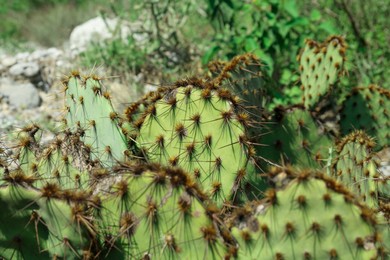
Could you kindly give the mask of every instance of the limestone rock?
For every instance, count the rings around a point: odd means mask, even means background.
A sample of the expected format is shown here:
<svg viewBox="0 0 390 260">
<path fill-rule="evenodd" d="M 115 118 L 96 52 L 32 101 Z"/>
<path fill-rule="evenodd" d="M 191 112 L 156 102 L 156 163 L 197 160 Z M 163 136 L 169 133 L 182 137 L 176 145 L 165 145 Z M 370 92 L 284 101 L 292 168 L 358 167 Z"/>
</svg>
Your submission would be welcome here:
<svg viewBox="0 0 390 260">
<path fill-rule="evenodd" d="M 19 83 L 14 81 L 7 78 L 0 79 L 0 98 L 5 101 L 11 106 L 19 108 L 28 109 L 38 107 L 41 103 L 41 99 L 38 91 L 33 84 L 29 83 Z"/>
<path fill-rule="evenodd" d="M 21 77 L 19 76 L 30 78 L 35 76 L 39 74 L 39 70 L 40 70 L 38 63 L 34 62 L 23 62 L 13 65 L 9 70 L 9 72 L 12 76 L 17 77 Z"/>
</svg>

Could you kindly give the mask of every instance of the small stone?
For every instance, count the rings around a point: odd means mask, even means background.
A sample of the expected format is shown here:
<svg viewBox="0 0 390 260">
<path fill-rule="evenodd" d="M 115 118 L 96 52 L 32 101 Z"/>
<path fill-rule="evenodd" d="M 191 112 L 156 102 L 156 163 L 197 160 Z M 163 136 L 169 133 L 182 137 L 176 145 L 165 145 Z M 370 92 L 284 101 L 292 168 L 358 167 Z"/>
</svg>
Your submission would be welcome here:
<svg viewBox="0 0 390 260">
<path fill-rule="evenodd" d="M 18 83 L 8 79 L 0 81 L 0 97 L 4 100 L 8 101 L 9 105 L 15 107 L 19 108 L 28 109 L 32 108 L 39 107 L 41 103 L 41 98 L 38 91 L 33 84 L 29 83 Z"/>
<path fill-rule="evenodd" d="M 39 65 L 35 62 L 27 62 L 23 63 L 18 63 L 14 65 L 9 69 L 9 72 L 12 76 L 19 77 L 17 76 L 33 77 L 39 74 L 39 69 L 40 71 Z"/>
<path fill-rule="evenodd" d="M 14 63 L 15 65 L 17 61 L 15 57 L 6 57 L 2 59 L 1 64 L 5 67 L 10 67 L 14 65 Z"/>
<path fill-rule="evenodd" d="M 26 61 L 30 55 L 30 53 L 28 52 L 21 52 L 23 53 L 18 53 L 15 57 L 15 58 L 17 61 L 18 62 L 22 61 Z"/>
</svg>

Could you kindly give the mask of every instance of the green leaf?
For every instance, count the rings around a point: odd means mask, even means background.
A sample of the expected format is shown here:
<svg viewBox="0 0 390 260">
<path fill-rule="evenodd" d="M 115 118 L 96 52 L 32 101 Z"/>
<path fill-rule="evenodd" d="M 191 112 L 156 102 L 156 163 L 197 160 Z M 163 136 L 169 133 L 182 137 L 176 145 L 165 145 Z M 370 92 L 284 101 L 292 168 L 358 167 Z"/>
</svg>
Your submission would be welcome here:
<svg viewBox="0 0 390 260">
<path fill-rule="evenodd" d="M 318 28 L 323 30 L 329 34 L 338 34 L 338 31 L 336 27 L 332 21 L 331 20 L 327 20 L 329 21 L 326 21 L 320 24 Z"/>
<path fill-rule="evenodd" d="M 217 45 L 215 45 L 213 46 L 207 50 L 205 54 L 203 55 L 202 60 L 202 64 L 204 65 L 208 63 L 208 62 L 212 60 L 212 59 L 215 55 L 220 49 L 221 48 Z"/>
<path fill-rule="evenodd" d="M 265 63 L 267 65 L 266 68 L 270 73 L 271 74 L 272 74 L 274 65 L 274 61 L 270 55 L 266 53 L 262 50 L 260 49 L 258 49 L 254 51 L 254 54 L 258 57 L 259 57 L 261 61 Z"/>
<path fill-rule="evenodd" d="M 252 52 L 259 48 L 259 44 L 258 43 L 255 39 L 251 37 L 252 38 L 247 38 L 245 41 L 245 46 L 244 48 L 246 52 Z"/>
<path fill-rule="evenodd" d="M 311 11 L 310 16 L 310 20 L 315 21 L 319 21 L 321 18 L 321 12 L 319 10 L 315 9 Z"/>
<path fill-rule="evenodd" d="M 287 0 L 289 1 L 283 1 L 282 8 L 289 14 L 293 17 L 295 18 L 299 16 L 299 12 L 295 1 L 291 0 Z"/>
</svg>

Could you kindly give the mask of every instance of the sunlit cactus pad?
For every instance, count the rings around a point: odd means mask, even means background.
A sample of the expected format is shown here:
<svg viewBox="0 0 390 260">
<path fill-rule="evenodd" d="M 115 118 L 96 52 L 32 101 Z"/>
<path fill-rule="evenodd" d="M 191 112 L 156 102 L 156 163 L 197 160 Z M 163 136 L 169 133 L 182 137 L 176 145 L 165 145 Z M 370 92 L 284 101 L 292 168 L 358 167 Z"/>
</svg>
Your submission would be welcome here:
<svg viewBox="0 0 390 260">
<path fill-rule="evenodd" d="M 206 86 L 200 81 L 193 80 L 170 90 L 159 100 L 149 106 L 143 116 L 138 122 L 139 132 L 138 142 L 150 161 L 158 162 L 164 165 L 179 166 L 193 174 L 208 194 L 220 202 L 232 198 L 246 175 L 252 173 L 253 169 L 250 160 L 252 149 L 247 144 L 245 129 L 248 123 L 248 115 L 239 111 L 238 99 L 225 89 L 219 88 L 214 89 Z"/>
<path fill-rule="evenodd" d="M 311 109 L 326 95 L 330 93 L 332 86 L 337 83 L 339 75 L 343 72 L 343 68 L 345 59 L 346 45 L 342 37 L 332 36 L 323 43 L 318 43 L 312 40 L 307 40 L 304 48 L 298 57 L 298 60 L 300 64 L 301 82 L 304 93 L 303 100 L 304 106 Z"/>
<path fill-rule="evenodd" d="M 110 259 L 141 259 L 145 257 L 149 259 L 222 259 L 229 251 L 229 247 L 235 248 L 234 244 L 227 245 L 232 242 L 227 240 L 229 233 L 226 229 L 223 237 L 220 227 L 221 221 L 217 219 L 218 208 L 207 201 L 207 196 L 191 176 L 179 168 L 163 167 L 156 164 L 150 164 L 143 166 L 122 165 L 115 170 L 119 180 L 108 189 L 102 192 L 100 205 L 95 213 L 99 229 L 104 236 L 101 238 L 105 245 L 105 249 L 100 253 Z"/>
<path fill-rule="evenodd" d="M 118 160 L 123 160 L 128 148 L 126 138 L 124 134 L 119 126 L 120 122 L 117 114 L 114 110 L 112 106 L 109 94 L 105 90 L 99 77 L 95 76 L 83 76 L 75 72 L 63 80 L 66 96 L 66 124 L 73 133 L 77 132 L 82 137 L 82 141 L 90 148 L 93 159 L 98 159 L 104 164 L 111 165 Z"/>
</svg>

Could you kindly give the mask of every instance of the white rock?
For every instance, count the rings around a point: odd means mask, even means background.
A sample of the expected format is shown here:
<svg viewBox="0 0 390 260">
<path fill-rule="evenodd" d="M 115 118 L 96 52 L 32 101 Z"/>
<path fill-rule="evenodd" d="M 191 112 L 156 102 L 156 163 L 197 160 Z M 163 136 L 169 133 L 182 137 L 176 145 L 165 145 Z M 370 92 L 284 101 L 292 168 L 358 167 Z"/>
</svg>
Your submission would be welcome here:
<svg viewBox="0 0 390 260">
<path fill-rule="evenodd" d="M 16 64 L 17 61 L 15 57 L 9 56 L 10 57 L 6 57 L 2 59 L 1 64 L 6 67 L 10 67 L 15 64 Z"/>
<path fill-rule="evenodd" d="M 71 33 L 69 42 L 71 54 L 72 57 L 86 50 L 93 43 L 101 44 L 105 41 L 110 39 L 119 38 L 125 41 L 129 36 L 132 36 L 136 42 L 137 45 L 142 45 L 148 43 L 149 36 L 143 28 L 144 24 L 140 22 L 134 22 L 130 23 L 116 18 L 111 19 L 107 18 L 103 19 L 102 17 L 96 17 L 74 28 Z"/>
<path fill-rule="evenodd" d="M 10 75 L 17 77 L 19 76 L 32 77 L 38 74 L 40 69 L 38 63 L 34 62 L 21 62 L 23 63 L 18 63 L 12 66 L 9 70 Z"/>
<path fill-rule="evenodd" d="M 26 61 L 30 55 L 30 53 L 28 52 L 21 52 L 23 53 L 19 53 L 15 56 L 14 56 L 17 61 L 18 62 L 22 61 Z"/>
<path fill-rule="evenodd" d="M 70 48 L 73 55 L 77 54 L 85 50 L 89 46 L 93 43 L 101 43 L 105 40 L 113 38 L 115 35 L 115 33 L 119 33 L 119 36 L 124 39 L 130 34 L 130 29 L 126 26 L 122 26 L 118 19 L 104 19 L 99 16 L 88 21 L 74 28 L 70 36 Z"/>
<path fill-rule="evenodd" d="M 52 59 L 56 59 L 62 56 L 63 54 L 63 52 L 62 51 L 58 49 L 53 47 L 54 48 L 36 50 L 29 56 L 29 60 L 32 61 L 38 61 L 49 58 Z"/>
<path fill-rule="evenodd" d="M 17 83 L 12 80 L 7 78 L 3 78 L 0 82 L 0 97 L 8 101 L 9 105 L 15 107 L 26 109 L 32 108 L 40 106 L 41 102 L 41 97 L 40 99 L 39 93 L 32 83 Z"/>
<path fill-rule="evenodd" d="M 155 91 L 157 90 L 159 86 L 158 85 L 146 84 L 145 84 L 143 89 L 144 93 L 145 94 L 150 92 Z"/>
</svg>

